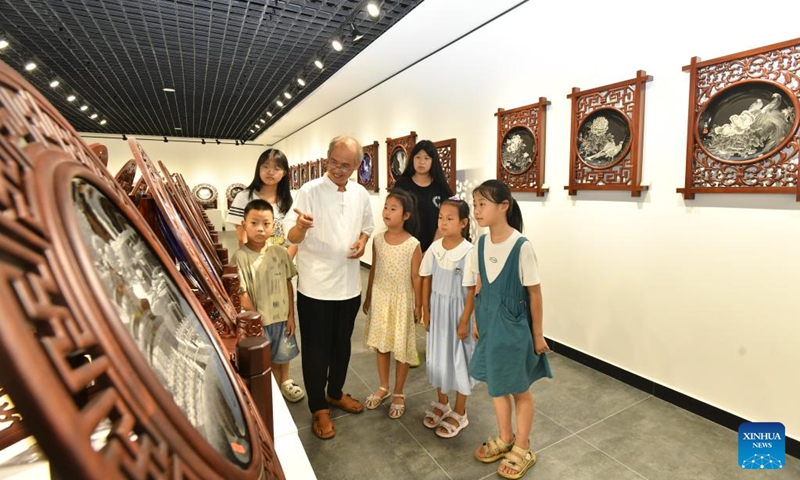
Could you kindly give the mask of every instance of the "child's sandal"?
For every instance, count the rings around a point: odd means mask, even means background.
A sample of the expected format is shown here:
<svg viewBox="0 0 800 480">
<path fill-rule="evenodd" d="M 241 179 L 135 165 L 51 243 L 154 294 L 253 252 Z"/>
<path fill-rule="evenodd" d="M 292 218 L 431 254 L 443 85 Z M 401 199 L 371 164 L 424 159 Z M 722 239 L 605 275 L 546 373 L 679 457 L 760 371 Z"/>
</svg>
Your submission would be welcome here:
<svg viewBox="0 0 800 480">
<path fill-rule="evenodd" d="M 426 410 L 425 412 L 426 414 L 423 423 L 427 428 L 433 429 L 437 428 L 442 421 L 452 410 L 449 404 L 442 404 L 438 402 L 432 401 L 431 404 L 432 407 L 441 411 L 442 413 L 438 415 L 432 410 Z"/>
<path fill-rule="evenodd" d="M 385 399 L 389 398 L 390 394 L 387 388 L 382 386 L 378 388 L 380 391 L 385 392 L 385 395 L 378 396 L 373 393 L 366 398 L 365 403 L 366 408 L 371 410 L 376 408 L 381 405 L 381 404 Z"/>
<path fill-rule="evenodd" d="M 492 463 L 504 457 L 512 448 L 515 442 L 515 438 L 512 438 L 511 443 L 505 443 L 499 436 L 496 438 L 490 438 L 479 447 L 475 452 L 475 457 L 480 461 L 484 463 Z M 478 454 L 482 451 L 483 455 Z"/>
<path fill-rule="evenodd" d="M 388 416 L 393 419 L 398 419 L 402 417 L 405 411 L 405 404 L 397 404 L 393 402 L 390 404 Z M 393 394 L 392 397 L 396 397 L 400 398 L 405 399 L 405 394 Z"/>
<path fill-rule="evenodd" d="M 469 424 L 466 412 L 463 416 L 458 414 L 454 411 L 452 411 L 446 416 L 457 421 L 457 426 L 443 419 L 435 432 L 438 437 L 445 438 L 452 438 L 454 437 Z"/>
<path fill-rule="evenodd" d="M 530 450 L 526 450 L 516 445 L 514 445 L 512 449 L 506 454 L 505 459 L 501 462 L 500 467 L 505 467 L 513 470 L 514 473 L 502 472 L 499 467 L 497 473 L 501 476 L 508 479 L 516 480 L 522 477 L 530 467 L 534 465 L 536 461 L 536 455 Z"/>
</svg>

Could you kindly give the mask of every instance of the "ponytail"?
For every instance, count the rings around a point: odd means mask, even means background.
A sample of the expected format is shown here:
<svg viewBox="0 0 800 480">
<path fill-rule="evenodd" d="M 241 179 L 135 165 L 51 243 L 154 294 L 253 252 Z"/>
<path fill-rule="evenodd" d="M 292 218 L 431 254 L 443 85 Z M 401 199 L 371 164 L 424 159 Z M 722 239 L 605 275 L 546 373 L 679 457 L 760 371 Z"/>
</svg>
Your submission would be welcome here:
<svg viewBox="0 0 800 480">
<path fill-rule="evenodd" d="M 478 193 L 493 203 L 500 204 L 507 200 L 509 206 L 506 215 L 507 222 L 513 228 L 522 233 L 523 225 L 523 220 L 520 208 L 518 202 L 514 199 L 508 186 L 504 183 L 498 180 L 487 180 L 474 189 L 473 193 Z"/>
<path fill-rule="evenodd" d="M 520 207 L 517 201 L 512 197 L 509 200 L 509 207 L 506 214 L 506 217 L 509 225 L 521 233 L 523 229 L 523 220 Z"/>
</svg>

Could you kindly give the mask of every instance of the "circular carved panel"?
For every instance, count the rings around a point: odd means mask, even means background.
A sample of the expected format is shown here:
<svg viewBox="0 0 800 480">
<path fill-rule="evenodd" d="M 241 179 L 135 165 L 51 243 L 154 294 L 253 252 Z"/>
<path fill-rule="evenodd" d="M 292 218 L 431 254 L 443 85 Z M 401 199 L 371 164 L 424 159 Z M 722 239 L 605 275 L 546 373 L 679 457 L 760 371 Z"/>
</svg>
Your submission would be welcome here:
<svg viewBox="0 0 800 480">
<path fill-rule="evenodd" d="M 246 185 L 239 183 L 234 183 L 229 186 L 226 190 L 226 196 L 228 208 L 231 206 L 233 201 L 238 193 L 245 189 Z"/>
<path fill-rule="evenodd" d="M 362 183 L 366 184 L 370 182 L 372 178 L 373 168 L 373 162 L 371 156 L 365 152 L 361 162 L 359 166 L 358 173 L 360 179 Z"/>
<path fill-rule="evenodd" d="M 513 174 L 519 174 L 528 170 L 533 163 L 535 148 L 535 141 L 532 132 L 526 127 L 519 126 L 513 128 L 507 132 L 503 139 L 502 146 L 502 165 L 504 169 Z"/>
<path fill-rule="evenodd" d="M 707 102 L 698 117 L 696 133 L 698 137 L 700 147 L 711 157 L 725 163 L 753 163 L 773 155 L 783 147 L 798 127 L 797 122 L 798 100 L 781 85 L 766 81 L 749 81 L 735 84 L 720 91 Z"/>
<path fill-rule="evenodd" d="M 577 149 L 580 160 L 591 168 L 608 168 L 620 161 L 629 151 L 631 140 L 631 129 L 628 117 L 616 109 L 610 108 L 600 108 L 585 117 L 578 128 Z"/>
<path fill-rule="evenodd" d="M 217 207 L 218 194 L 216 188 L 212 185 L 206 183 L 202 183 L 195 186 L 191 191 L 197 202 L 205 209 L 213 209 Z"/>
<path fill-rule="evenodd" d="M 396 178 L 400 177 L 402 173 L 405 169 L 408 161 L 407 154 L 406 150 L 401 146 L 397 146 L 393 151 L 391 157 L 391 169 L 392 175 Z"/>
</svg>

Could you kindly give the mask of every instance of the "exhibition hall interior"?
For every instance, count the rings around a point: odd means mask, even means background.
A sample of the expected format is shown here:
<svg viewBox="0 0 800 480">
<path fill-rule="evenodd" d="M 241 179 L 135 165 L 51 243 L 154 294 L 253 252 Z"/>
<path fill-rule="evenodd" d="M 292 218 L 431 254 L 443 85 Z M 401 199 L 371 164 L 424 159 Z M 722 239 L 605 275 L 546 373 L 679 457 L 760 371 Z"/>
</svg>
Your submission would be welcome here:
<svg viewBox="0 0 800 480">
<path fill-rule="evenodd" d="M 800 283 L 800 37 L 767 20 L 796 17 L 796 1 L 768 0 L 745 10 L 723 2 L 676 2 L 644 8 L 632 0 L 557 2 L 525 0 L 67 0 L 60 2 L 0 0 L 0 479 L 395 479 L 683 480 L 800 479 L 800 325 L 795 291 Z M 503 232 L 518 231 L 524 238 L 497 259 Z M 497 390 L 506 377 L 526 380 L 518 390 Z M 447 301 L 440 291 L 445 280 L 456 282 Z M 395 335 L 393 347 L 374 341 Z"/>
</svg>

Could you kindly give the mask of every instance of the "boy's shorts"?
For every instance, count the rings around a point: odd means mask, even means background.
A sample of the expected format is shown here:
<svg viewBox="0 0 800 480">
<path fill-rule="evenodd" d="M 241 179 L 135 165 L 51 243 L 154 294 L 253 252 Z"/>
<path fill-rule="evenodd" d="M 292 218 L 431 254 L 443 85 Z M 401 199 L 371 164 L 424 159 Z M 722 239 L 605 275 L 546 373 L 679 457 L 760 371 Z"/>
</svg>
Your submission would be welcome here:
<svg viewBox="0 0 800 480">
<path fill-rule="evenodd" d="M 286 327 L 287 321 L 283 321 L 263 326 L 266 337 L 270 342 L 272 364 L 285 364 L 298 355 L 299 351 L 295 336 L 289 337 L 286 333 Z"/>
</svg>

